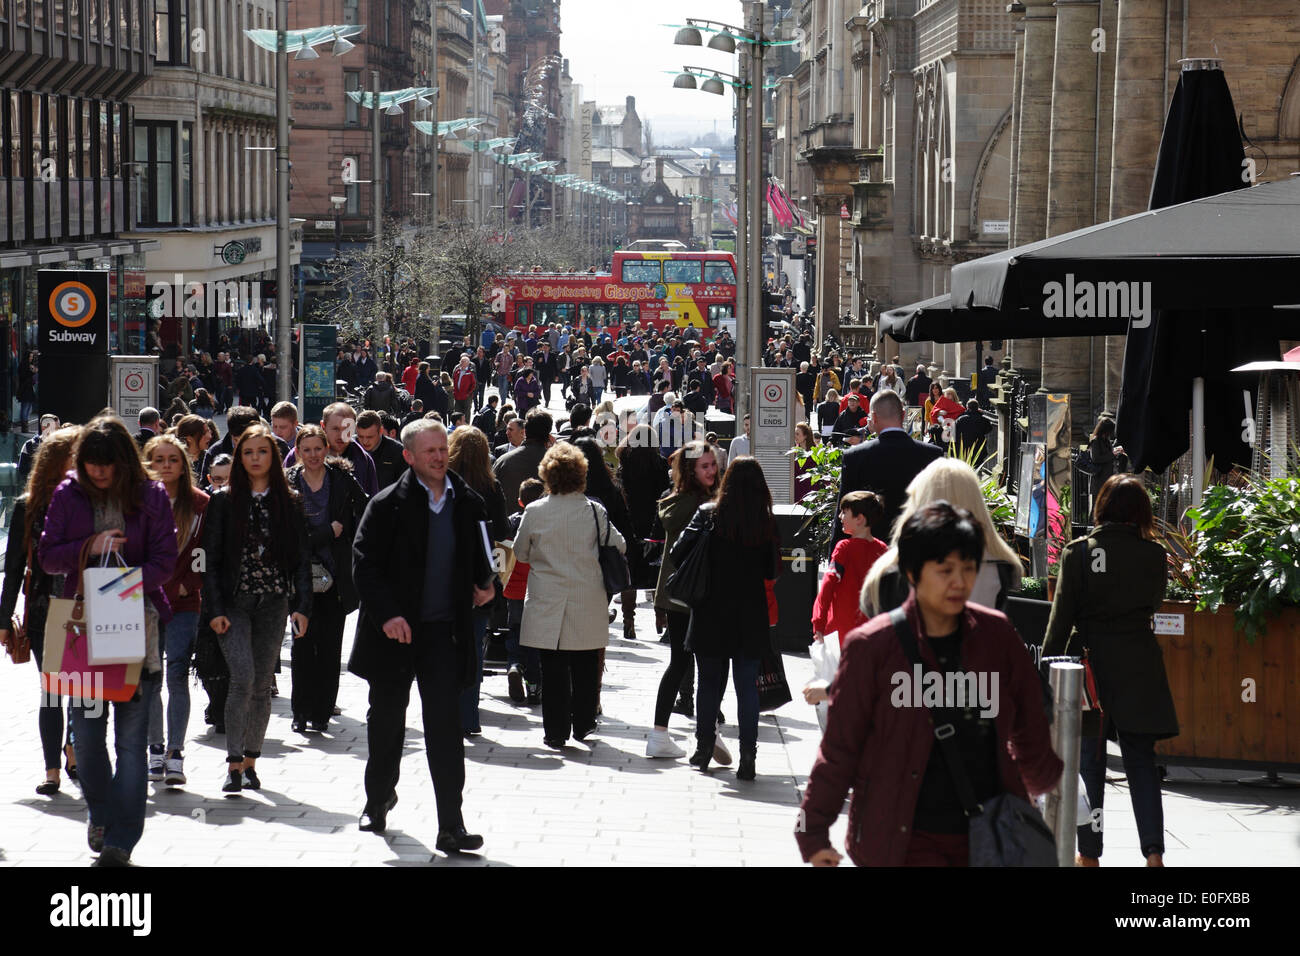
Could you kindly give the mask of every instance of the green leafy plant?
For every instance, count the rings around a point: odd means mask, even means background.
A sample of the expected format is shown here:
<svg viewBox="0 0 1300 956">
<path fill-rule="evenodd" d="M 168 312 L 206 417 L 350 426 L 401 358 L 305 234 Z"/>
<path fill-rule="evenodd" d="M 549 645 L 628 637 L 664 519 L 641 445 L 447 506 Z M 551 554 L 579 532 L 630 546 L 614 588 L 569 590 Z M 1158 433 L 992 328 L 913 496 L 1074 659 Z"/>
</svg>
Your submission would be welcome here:
<svg viewBox="0 0 1300 956">
<path fill-rule="evenodd" d="M 811 512 L 803 527 L 812 529 L 814 545 L 820 559 L 829 556 L 840 495 L 839 490 L 844 448 L 822 444 L 808 450 L 797 447 L 791 449 L 785 454 L 794 458 L 801 468 L 812 462 L 804 474 L 810 479 L 811 491 L 800 503 Z"/>
<path fill-rule="evenodd" d="M 1072 539 L 1071 500 L 1071 486 L 1067 483 L 1062 485 L 1056 497 L 1057 510 L 1055 515 L 1049 516 L 1047 531 L 1048 535 L 1049 576 L 1055 577 L 1059 569 L 1059 556 Z"/>
<path fill-rule="evenodd" d="M 1039 577 L 1023 577 L 1021 581 L 1019 590 L 1023 597 L 1039 600 L 1048 600 L 1048 585 L 1047 578 Z"/>
<path fill-rule="evenodd" d="M 1300 606 L 1300 478 L 1289 476 L 1271 478 L 1256 474 L 1245 474 L 1239 487 L 1216 485 L 1207 490 L 1200 507 L 1189 509 L 1187 515 L 1193 526 L 1190 574 L 1198 599 L 1197 610 L 1217 611 L 1223 604 L 1236 604 L 1235 625 L 1250 642 L 1267 630 L 1268 620 L 1287 606 Z"/>
</svg>

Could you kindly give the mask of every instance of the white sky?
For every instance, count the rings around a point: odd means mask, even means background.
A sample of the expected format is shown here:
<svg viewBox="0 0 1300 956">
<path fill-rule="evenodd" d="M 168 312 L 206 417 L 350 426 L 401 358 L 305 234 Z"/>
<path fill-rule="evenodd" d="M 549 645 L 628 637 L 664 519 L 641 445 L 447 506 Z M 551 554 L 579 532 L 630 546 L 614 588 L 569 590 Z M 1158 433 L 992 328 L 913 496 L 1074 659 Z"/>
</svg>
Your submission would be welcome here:
<svg viewBox="0 0 1300 956">
<path fill-rule="evenodd" d="M 696 90 L 673 89 L 674 76 L 663 71 L 677 71 L 687 65 L 736 74 L 737 57 L 702 47 L 673 45 L 675 30 L 661 24 L 685 24 L 685 18 L 710 19 L 739 26 L 744 22 L 741 0 L 561 0 L 561 55 L 570 60 L 570 76 L 583 87 L 583 98 L 603 104 L 622 104 L 628 94 L 636 97 L 638 115 L 651 123 L 657 145 L 673 145 L 676 138 L 711 133 L 716 119 L 719 134 L 729 139 L 734 129 L 733 114 L 735 96 L 729 89 L 722 97 Z"/>
</svg>

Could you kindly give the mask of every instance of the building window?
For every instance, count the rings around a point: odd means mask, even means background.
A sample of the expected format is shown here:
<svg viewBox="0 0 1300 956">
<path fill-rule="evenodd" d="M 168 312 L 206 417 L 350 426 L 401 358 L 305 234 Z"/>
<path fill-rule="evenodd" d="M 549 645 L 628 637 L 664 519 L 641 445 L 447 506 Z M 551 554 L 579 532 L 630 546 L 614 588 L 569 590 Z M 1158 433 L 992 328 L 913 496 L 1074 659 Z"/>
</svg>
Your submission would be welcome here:
<svg viewBox="0 0 1300 956">
<path fill-rule="evenodd" d="M 138 121 L 135 126 L 136 224 L 146 227 L 169 226 L 176 225 L 177 173 L 176 124 L 172 122 L 158 122 Z"/>
<path fill-rule="evenodd" d="M 633 181 L 633 173 L 629 170 L 624 173 L 624 184 L 631 184 Z"/>
<path fill-rule="evenodd" d="M 391 26 L 392 0 L 384 0 L 383 5 L 384 27 L 384 41 L 386 45 L 392 45 L 391 38 Z"/>
<path fill-rule="evenodd" d="M 359 0 L 343 0 L 343 23 L 349 25 L 358 24 L 358 4 Z"/>
<path fill-rule="evenodd" d="M 348 96 L 345 96 L 345 125 L 356 126 L 360 125 L 360 104 Z M 344 85 L 345 93 L 353 91 L 359 91 L 361 87 L 360 71 L 352 70 L 344 70 Z"/>
<path fill-rule="evenodd" d="M 180 203 L 180 225 L 193 225 L 192 204 L 192 198 L 193 122 L 183 122 L 181 132 L 181 153 L 179 193 Z"/>
<path fill-rule="evenodd" d="M 189 61 L 188 26 L 189 12 L 189 0 L 154 0 L 155 8 L 155 35 L 156 63 L 163 65 L 186 65 Z"/>
</svg>

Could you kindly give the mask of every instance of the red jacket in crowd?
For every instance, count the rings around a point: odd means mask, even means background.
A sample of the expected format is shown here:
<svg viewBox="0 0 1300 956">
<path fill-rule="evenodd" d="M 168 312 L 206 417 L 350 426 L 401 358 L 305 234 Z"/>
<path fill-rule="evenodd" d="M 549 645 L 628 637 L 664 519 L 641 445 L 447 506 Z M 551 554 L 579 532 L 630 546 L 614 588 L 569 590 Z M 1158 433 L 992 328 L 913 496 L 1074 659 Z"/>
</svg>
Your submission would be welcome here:
<svg viewBox="0 0 1300 956">
<path fill-rule="evenodd" d="M 837 636 L 841 644 L 851 630 L 867 620 L 860 607 L 860 594 L 865 577 L 875 562 L 887 549 L 886 543 L 874 538 L 846 538 L 837 543 L 831 555 L 830 569 L 823 578 L 813 611 L 813 633 Z"/>
<path fill-rule="evenodd" d="M 413 396 L 415 393 L 415 388 L 419 373 L 418 368 L 418 363 L 413 362 L 402 372 L 402 382 L 407 392 Z"/>
<path fill-rule="evenodd" d="M 930 710 L 921 706 L 894 706 L 895 675 L 914 673 L 887 615 L 880 615 L 852 632 L 844 643 L 840 667 L 831 686 L 826 729 L 806 787 L 796 838 L 805 861 L 831 844 L 829 832 L 851 788 L 846 854 L 859 866 L 901 866 L 907 858 L 917 800 L 935 739 Z M 994 610 L 969 603 L 961 616 L 961 661 L 966 672 L 998 674 L 995 723 L 998 740 L 998 766 L 1003 790 L 1024 798 L 1050 790 L 1059 780 L 1064 765 L 1052 750 L 1040 681 L 1031 654 L 1006 616 Z M 914 593 L 903 605 L 929 670 L 938 666 L 925 635 Z"/>
<path fill-rule="evenodd" d="M 472 365 L 463 368 L 459 366 L 452 371 L 453 385 L 453 400 L 461 401 L 469 399 L 473 395 L 477 384 L 477 380 Z"/>
<path fill-rule="evenodd" d="M 939 424 L 941 418 L 949 419 L 954 421 L 966 412 L 965 407 L 949 398 L 945 395 L 941 395 L 937 402 L 933 406 L 930 417 L 930 424 Z"/>
</svg>

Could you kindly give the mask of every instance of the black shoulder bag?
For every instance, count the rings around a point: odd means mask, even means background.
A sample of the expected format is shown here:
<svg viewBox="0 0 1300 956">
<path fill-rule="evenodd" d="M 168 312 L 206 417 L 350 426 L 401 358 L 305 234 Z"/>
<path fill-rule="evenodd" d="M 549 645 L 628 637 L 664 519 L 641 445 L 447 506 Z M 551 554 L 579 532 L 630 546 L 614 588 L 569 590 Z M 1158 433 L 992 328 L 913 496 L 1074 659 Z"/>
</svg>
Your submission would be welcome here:
<svg viewBox="0 0 1300 956">
<path fill-rule="evenodd" d="M 604 543 L 601 543 L 599 520 L 594 503 L 590 504 L 596 526 L 598 561 L 601 571 L 603 584 L 607 594 L 611 596 L 632 588 L 631 573 L 624 554 L 616 547 L 609 544 L 610 519 L 607 512 Z"/>
<path fill-rule="evenodd" d="M 678 537 L 669 553 L 670 560 L 675 562 L 674 570 L 665 582 L 665 588 L 670 602 L 685 611 L 698 607 L 707 599 L 709 591 L 710 569 L 709 561 L 710 539 L 714 524 L 714 506 L 710 503 L 699 508 L 688 526 Z"/>
<path fill-rule="evenodd" d="M 969 820 L 969 864 L 974 867 L 1053 867 L 1058 865 L 1055 838 L 1035 807 L 1014 794 L 1002 792 L 982 803 L 977 802 L 954 739 L 956 729 L 950 721 L 939 722 L 947 715 L 933 710 L 935 737 L 951 776 L 964 811 Z M 923 672 L 929 671 L 921 657 L 915 636 L 903 610 L 899 608 L 889 613 L 891 623 L 907 658 L 914 665 L 921 665 Z"/>
</svg>

